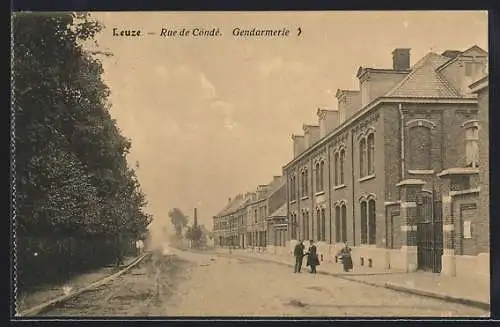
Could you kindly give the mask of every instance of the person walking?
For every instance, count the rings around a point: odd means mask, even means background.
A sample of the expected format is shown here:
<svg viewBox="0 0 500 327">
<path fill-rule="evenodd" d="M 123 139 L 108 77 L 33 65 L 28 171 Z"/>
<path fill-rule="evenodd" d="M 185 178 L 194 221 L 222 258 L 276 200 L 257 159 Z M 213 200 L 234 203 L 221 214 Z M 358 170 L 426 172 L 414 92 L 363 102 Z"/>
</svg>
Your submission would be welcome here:
<svg viewBox="0 0 500 327">
<path fill-rule="evenodd" d="M 300 273 L 304 255 L 304 249 L 305 247 L 302 240 L 300 240 L 296 245 L 294 250 L 295 262 L 295 266 L 294 273 Z"/>
<path fill-rule="evenodd" d="M 316 274 L 316 267 L 320 264 L 317 253 L 317 249 L 315 245 L 313 240 L 310 240 L 310 246 L 308 250 L 307 257 L 308 255 L 307 262 L 307 266 L 310 266 L 310 273 Z"/>
</svg>

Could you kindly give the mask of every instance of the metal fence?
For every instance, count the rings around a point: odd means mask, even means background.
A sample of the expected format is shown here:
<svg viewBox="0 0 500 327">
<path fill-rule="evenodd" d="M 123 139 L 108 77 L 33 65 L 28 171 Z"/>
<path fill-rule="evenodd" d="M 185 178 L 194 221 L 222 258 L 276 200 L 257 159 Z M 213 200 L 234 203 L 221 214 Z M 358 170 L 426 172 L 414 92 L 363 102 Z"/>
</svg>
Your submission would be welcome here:
<svg viewBox="0 0 500 327">
<path fill-rule="evenodd" d="M 22 236 L 16 238 L 16 278 L 18 290 L 22 292 L 44 284 L 59 283 L 79 273 L 98 268 L 119 263 L 120 259 L 129 256 L 136 255 L 135 238 L 126 235 L 119 237 L 106 237 L 102 236 L 96 237 L 32 237 Z"/>
</svg>

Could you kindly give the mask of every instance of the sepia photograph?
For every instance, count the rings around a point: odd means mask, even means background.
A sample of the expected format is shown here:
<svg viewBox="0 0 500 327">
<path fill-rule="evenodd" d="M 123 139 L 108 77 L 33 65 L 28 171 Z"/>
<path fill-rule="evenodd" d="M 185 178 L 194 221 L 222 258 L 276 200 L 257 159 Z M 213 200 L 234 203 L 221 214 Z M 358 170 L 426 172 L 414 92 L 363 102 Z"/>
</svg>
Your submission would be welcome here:
<svg viewBox="0 0 500 327">
<path fill-rule="evenodd" d="M 11 15 L 11 212 L 13 319 L 160 318 L 306 318 L 490 317 L 490 237 L 488 11 L 277 11 L 15 12 Z"/>
</svg>

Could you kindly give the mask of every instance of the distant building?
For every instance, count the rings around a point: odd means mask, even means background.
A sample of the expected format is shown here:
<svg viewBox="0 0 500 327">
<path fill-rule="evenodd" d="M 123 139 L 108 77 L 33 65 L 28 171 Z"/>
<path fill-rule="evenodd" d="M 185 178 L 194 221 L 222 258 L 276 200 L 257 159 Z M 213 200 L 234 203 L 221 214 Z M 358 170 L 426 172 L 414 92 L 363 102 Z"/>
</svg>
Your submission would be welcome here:
<svg viewBox="0 0 500 327">
<path fill-rule="evenodd" d="M 233 200 L 229 199 L 228 203 L 224 209 L 217 215 L 213 217 L 214 223 L 214 235 L 219 246 L 233 246 L 241 248 L 245 248 L 250 247 L 265 250 L 269 242 L 268 237 L 270 228 L 274 232 L 273 226 L 270 225 L 268 218 L 271 210 L 276 210 L 285 203 L 286 197 L 284 184 L 281 176 L 275 176 L 269 184 L 258 186 L 256 192 L 249 192 L 244 195 L 237 195 Z"/>
</svg>

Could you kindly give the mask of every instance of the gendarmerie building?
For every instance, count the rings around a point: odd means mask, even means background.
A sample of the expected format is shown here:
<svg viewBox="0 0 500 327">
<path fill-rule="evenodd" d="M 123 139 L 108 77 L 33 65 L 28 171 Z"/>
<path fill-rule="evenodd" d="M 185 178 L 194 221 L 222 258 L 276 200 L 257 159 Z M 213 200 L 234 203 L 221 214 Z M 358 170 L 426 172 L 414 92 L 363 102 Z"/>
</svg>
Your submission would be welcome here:
<svg viewBox="0 0 500 327">
<path fill-rule="evenodd" d="M 484 187 L 489 167 L 482 157 L 488 146 L 479 152 L 480 139 L 486 139 L 487 119 L 478 119 L 478 97 L 474 92 L 487 93 L 487 88 L 470 85 L 487 73 L 487 53 L 476 45 L 464 51 L 446 51 L 441 54 L 430 52 L 411 66 L 410 49 L 399 48 L 392 51 L 393 67 L 387 69 L 360 67 L 356 73 L 360 83 L 357 90 L 337 90 L 338 110 L 318 109 L 318 124 L 303 125 L 303 135 L 292 135 L 294 158 L 282 168 L 287 187 L 287 213 L 289 250 L 298 239 L 318 241 L 318 252 L 331 259 L 346 241 L 353 250 L 354 264 L 408 271 L 428 270 L 448 275 L 469 273 L 470 267 L 484 266 L 489 258 L 489 213 L 480 198 L 480 194 L 486 198 L 489 191 Z M 482 112 L 487 112 L 487 101 L 483 102 Z"/>
</svg>

